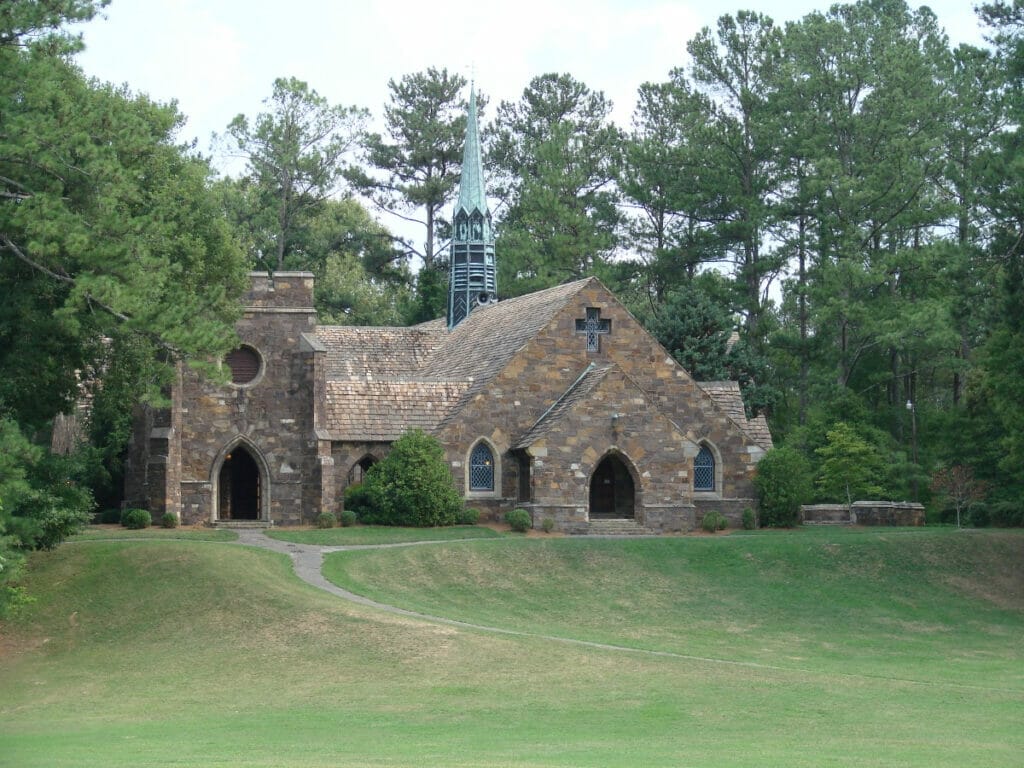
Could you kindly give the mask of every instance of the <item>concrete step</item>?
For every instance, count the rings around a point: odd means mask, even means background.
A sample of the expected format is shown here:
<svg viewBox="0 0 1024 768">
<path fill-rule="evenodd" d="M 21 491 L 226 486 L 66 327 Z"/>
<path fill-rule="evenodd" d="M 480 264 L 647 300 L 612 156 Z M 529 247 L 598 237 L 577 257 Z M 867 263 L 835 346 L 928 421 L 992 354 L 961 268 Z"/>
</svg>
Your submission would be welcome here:
<svg viewBox="0 0 1024 768">
<path fill-rule="evenodd" d="M 272 522 L 257 520 L 218 520 L 213 523 L 213 528 L 233 530 L 256 529 L 265 529 L 273 526 Z"/>
<path fill-rule="evenodd" d="M 634 519 L 610 519 L 590 520 L 585 531 L 585 535 L 623 536 L 632 535 L 654 535 L 653 531 L 647 528 Z"/>
</svg>

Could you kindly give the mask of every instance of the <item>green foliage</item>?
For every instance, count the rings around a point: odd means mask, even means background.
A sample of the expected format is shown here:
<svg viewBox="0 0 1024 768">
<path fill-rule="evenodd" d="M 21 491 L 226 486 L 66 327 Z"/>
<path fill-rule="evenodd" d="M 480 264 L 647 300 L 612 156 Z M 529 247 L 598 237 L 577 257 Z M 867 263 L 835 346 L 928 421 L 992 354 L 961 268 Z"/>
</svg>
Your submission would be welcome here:
<svg viewBox="0 0 1024 768">
<path fill-rule="evenodd" d="M 707 532 L 716 532 L 728 528 L 728 521 L 722 513 L 718 511 L 712 510 L 705 514 L 701 524 L 702 529 Z"/>
<path fill-rule="evenodd" d="M 173 529 L 179 527 L 179 520 L 176 514 L 172 512 L 165 512 L 161 518 L 161 526 L 166 529 Z"/>
<path fill-rule="evenodd" d="M 346 487 L 343 494 L 343 504 L 344 510 L 353 512 L 360 521 L 365 522 L 373 517 L 381 502 L 376 495 L 376 487 L 369 484 L 364 482 L 351 485 Z"/>
<path fill-rule="evenodd" d="M 124 511 L 121 520 L 121 524 L 126 528 L 133 530 L 140 530 L 149 527 L 152 523 L 151 513 L 147 510 L 141 509 L 128 509 Z"/>
<path fill-rule="evenodd" d="M 321 512 L 317 517 L 315 523 L 317 528 L 324 529 L 329 529 L 335 527 L 337 519 L 333 513 L 329 512 Z"/>
<path fill-rule="evenodd" d="M 826 500 L 848 504 L 858 500 L 879 499 L 885 497 L 885 491 L 879 480 L 885 473 L 885 462 L 878 448 L 863 438 L 846 422 L 837 422 L 826 434 L 826 444 L 815 451 L 822 461 L 816 481 L 819 491 Z"/>
<path fill-rule="evenodd" d="M 509 511 L 505 515 L 505 521 L 513 531 L 520 532 L 527 532 L 532 526 L 532 518 L 528 510 L 517 508 Z"/>
<path fill-rule="evenodd" d="M 555 524 L 555 520 L 549 517 L 542 519 L 541 528 L 544 533 L 550 533 L 554 530 Z"/>
<path fill-rule="evenodd" d="M 810 500 L 813 492 L 810 468 L 806 459 L 799 451 L 783 446 L 768 451 L 759 461 L 754 482 L 758 493 L 761 525 L 768 527 L 792 527 L 800 521 L 800 506 Z"/>
<path fill-rule="evenodd" d="M 999 501 L 990 505 L 989 510 L 989 518 L 992 526 L 999 527 L 1024 527 L 1024 504 L 1019 501 Z"/>
<path fill-rule="evenodd" d="M 455 524 L 458 525 L 477 525 L 481 516 L 480 510 L 474 508 L 464 507 L 459 512 Z"/>
<path fill-rule="evenodd" d="M 756 527 L 756 516 L 752 508 L 747 507 L 743 510 L 742 517 L 742 526 L 744 530 L 754 530 Z"/>
<path fill-rule="evenodd" d="M 97 522 L 101 524 L 120 524 L 122 512 L 119 508 L 107 508 L 100 511 Z"/>
<path fill-rule="evenodd" d="M 411 430 L 395 441 L 387 457 L 370 468 L 362 485 L 366 487 L 366 503 L 356 510 L 361 522 L 368 524 L 414 526 L 419 527 L 453 525 L 463 504 L 455 490 L 451 473 L 445 460 L 443 448 L 437 440 L 420 430 Z"/>
<path fill-rule="evenodd" d="M 350 509 L 344 509 L 338 514 L 340 525 L 343 527 L 350 527 L 356 524 L 357 520 L 357 513 Z"/>
</svg>

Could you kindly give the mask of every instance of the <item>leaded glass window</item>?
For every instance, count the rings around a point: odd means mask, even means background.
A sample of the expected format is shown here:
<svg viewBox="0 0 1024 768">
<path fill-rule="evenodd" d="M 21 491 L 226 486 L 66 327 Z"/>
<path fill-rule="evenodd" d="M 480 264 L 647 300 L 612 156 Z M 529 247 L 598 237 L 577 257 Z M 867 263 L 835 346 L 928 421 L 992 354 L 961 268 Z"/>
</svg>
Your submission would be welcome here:
<svg viewBox="0 0 1024 768">
<path fill-rule="evenodd" d="M 585 319 L 576 319 L 575 324 L 575 330 L 577 334 L 582 334 L 586 336 L 587 350 L 591 352 L 598 352 L 600 348 L 600 336 L 611 333 L 611 320 L 600 318 L 600 308 L 586 308 L 586 314 Z"/>
<path fill-rule="evenodd" d="M 469 486 L 471 491 L 494 491 L 494 460 L 492 451 L 486 443 L 480 442 L 473 448 L 470 458 L 470 471 Z"/>
<path fill-rule="evenodd" d="M 715 461 L 714 456 L 710 449 L 706 446 L 702 446 L 694 461 L 694 491 L 715 491 Z"/>
</svg>

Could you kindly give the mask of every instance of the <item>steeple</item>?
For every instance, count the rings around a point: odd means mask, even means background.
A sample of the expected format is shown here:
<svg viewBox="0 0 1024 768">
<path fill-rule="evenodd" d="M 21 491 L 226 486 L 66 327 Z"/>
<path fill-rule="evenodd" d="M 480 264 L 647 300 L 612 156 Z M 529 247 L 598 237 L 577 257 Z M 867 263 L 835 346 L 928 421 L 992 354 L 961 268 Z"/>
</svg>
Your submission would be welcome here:
<svg viewBox="0 0 1024 768">
<path fill-rule="evenodd" d="M 453 233 L 450 252 L 450 270 L 448 312 L 448 328 L 453 328 L 466 318 L 475 307 L 496 301 L 496 270 L 493 229 L 485 191 L 476 104 L 475 87 L 471 86 L 459 195 L 453 214 Z"/>
</svg>

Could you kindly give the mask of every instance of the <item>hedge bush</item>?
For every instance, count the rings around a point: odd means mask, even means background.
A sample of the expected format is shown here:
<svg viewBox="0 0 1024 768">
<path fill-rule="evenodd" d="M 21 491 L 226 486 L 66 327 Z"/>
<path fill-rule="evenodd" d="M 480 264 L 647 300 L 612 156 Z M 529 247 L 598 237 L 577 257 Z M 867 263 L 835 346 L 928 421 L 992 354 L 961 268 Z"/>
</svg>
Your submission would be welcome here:
<svg viewBox="0 0 1024 768">
<path fill-rule="evenodd" d="M 116 508 L 110 508 L 102 510 L 99 514 L 97 522 L 101 524 L 120 524 L 122 513 L 120 509 Z"/>
<path fill-rule="evenodd" d="M 141 509 L 126 509 L 121 517 L 121 523 L 125 528 L 138 530 L 148 528 L 152 523 L 151 515 L 149 511 Z"/>
<path fill-rule="evenodd" d="M 339 515 L 339 520 L 342 527 L 352 527 L 357 521 L 357 516 L 355 512 L 349 509 L 343 509 Z"/>
<path fill-rule="evenodd" d="M 171 512 L 165 512 L 161 518 L 161 526 L 166 529 L 173 529 L 178 527 L 179 523 L 177 515 Z"/>
<path fill-rule="evenodd" d="M 317 517 L 315 521 L 317 528 L 324 529 L 329 529 L 335 527 L 336 519 L 334 515 L 330 512 L 322 512 Z"/>
<path fill-rule="evenodd" d="M 706 513 L 702 521 L 702 529 L 707 532 L 715 532 L 727 528 L 729 522 L 721 512 L 712 510 Z"/>
<path fill-rule="evenodd" d="M 466 507 L 460 510 L 455 521 L 457 525 L 476 525 L 479 521 L 481 514 L 480 510 Z"/>
<path fill-rule="evenodd" d="M 754 530 L 756 527 L 756 516 L 753 510 L 749 507 L 744 509 L 742 516 L 742 526 L 744 530 Z"/>
<path fill-rule="evenodd" d="M 527 532 L 532 526 L 532 519 L 529 512 L 521 508 L 517 508 L 510 511 L 505 514 L 505 521 L 513 531 L 520 532 Z"/>
<path fill-rule="evenodd" d="M 770 449 L 758 462 L 754 483 L 759 496 L 761 520 L 761 525 L 768 527 L 791 527 L 797 525 L 800 519 L 800 507 L 811 498 L 813 491 L 810 467 L 806 457 L 798 451 L 787 447 Z"/>
<path fill-rule="evenodd" d="M 356 512 L 363 523 L 420 527 L 445 526 L 454 524 L 463 505 L 454 485 L 452 476 L 439 441 L 420 430 L 412 430 L 402 435 L 393 445 L 388 455 L 369 469 L 363 483 L 365 496 L 363 506 Z"/>
</svg>

